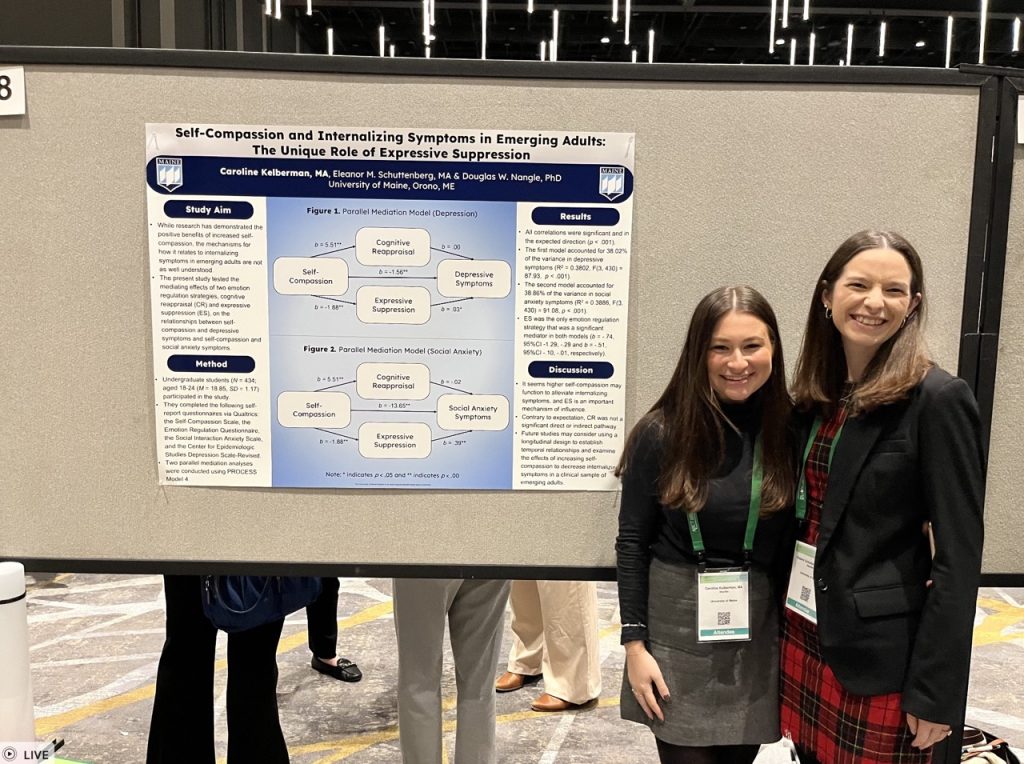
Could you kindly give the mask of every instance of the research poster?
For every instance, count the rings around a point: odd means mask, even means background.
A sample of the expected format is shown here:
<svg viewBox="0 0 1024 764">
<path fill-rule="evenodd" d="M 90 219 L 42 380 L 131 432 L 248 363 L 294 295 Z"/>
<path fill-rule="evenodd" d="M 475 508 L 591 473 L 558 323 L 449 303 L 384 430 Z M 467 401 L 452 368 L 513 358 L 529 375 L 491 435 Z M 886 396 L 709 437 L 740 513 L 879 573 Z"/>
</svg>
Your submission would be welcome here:
<svg viewBox="0 0 1024 764">
<path fill-rule="evenodd" d="M 614 490 L 618 483 L 612 474 L 624 441 L 624 397 L 634 157 L 633 134 L 538 131 L 179 124 L 147 124 L 146 167 L 157 457 L 161 483 L 190 486 L 540 490 Z"/>
</svg>

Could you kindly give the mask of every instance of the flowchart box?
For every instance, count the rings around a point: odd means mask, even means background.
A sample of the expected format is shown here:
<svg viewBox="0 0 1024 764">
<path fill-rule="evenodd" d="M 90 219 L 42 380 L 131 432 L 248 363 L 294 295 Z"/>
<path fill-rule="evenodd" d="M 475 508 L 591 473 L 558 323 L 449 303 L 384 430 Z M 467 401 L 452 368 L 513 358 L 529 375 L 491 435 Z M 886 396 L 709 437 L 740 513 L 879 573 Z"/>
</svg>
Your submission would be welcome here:
<svg viewBox="0 0 1024 764">
<path fill-rule="evenodd" d="M 340 428 L 348 426 L 351 420 L 351 400 L 347 394 L 340 392 L 319 392 L 287 391 L 279 394 L 277 401 L 278 422 L 284 427 L 305 428 Z"/>
<path fill-rule="evenodd" d="M 362 363 L 357 369 L 357 391 L 360 398 L 367 400 L 423 400 L 430 394 L 430 371 L 426 365 L 415 363 Z"/>
<path fill-rule="evenodd" d="M 506 397 L 499 395 L 461 395 L 447 394 L 439 396 L 437 403 L 437 422 L 439 427 L 449 430 L 483 430 L 496 431 L 503 430 L 509 425 L 509 402 Z"/>
<path fill-rule="evenodd" d="M 345 261 L 337 258 L 320 258 L 280 257 L 274 261 L 274 288 L 279 294 L 294 295 L 311 295 L 340 296 L 348 290 L 348 266 Z"/>
<path fill-rule="evenodd" d="M 437 269 L 438 279 L 438 292 L 444 297 L 461 297 L 504 298 L 511 292 L 511 267 L 507 262 L 498 260 L 471 260 L 447 259 L 440 262 Z"/>
<path fill-rule="evenodd" d="M 424 324 L 429 320 L 431 310 L 429 290 L 423 287 L 405 287 L 367 286 L 357 290 L 357 316 L 363 323 L 394 324 Z"/>
<path fill-rule="evenodd" d="M 426 229 L 408 228 L 364 227 L 356 233 L 356 259 L 363 265 L 410 267 L 426 266 L 430 260 L 430 234 Z"/>
<path fill-rule="evenodd" d="M 426 423 L 390 423 L 368 422 L 359 427 L 359 452 L 364 458 L 387 459 L 426 458 L 431 452 L 431 429 Z"/>
</svg>

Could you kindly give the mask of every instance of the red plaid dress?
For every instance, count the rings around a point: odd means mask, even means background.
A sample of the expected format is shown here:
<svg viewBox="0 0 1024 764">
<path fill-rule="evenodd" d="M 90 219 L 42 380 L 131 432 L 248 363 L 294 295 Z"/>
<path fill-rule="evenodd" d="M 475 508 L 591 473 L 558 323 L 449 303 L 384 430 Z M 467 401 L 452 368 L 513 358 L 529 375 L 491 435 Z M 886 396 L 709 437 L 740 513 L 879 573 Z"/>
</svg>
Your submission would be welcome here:
<svg viewBox="0 0 1024 764">
<path fill-rule="evenodd" d="M 902 710 L 900 693 L 872 696 L 853 695 L 843 688 L 821 656 L 816 625 L 786 608 L 782 622 L 781 661 L 781 726 L 783 734 L 789 734 L 802 750 L 816 757 L 821 764 L 926 764 L 932 760 L 930 751 L 922 752 L 911 747 L 911 739 Z M 846 418 L 846 409 L 840 409 L 820 430 L 809 453 L 806 468 L 808 515 L 800 540 L 812 545 L 817 545 L 822 506 L 828 484 L 828 461 L 832 441 Z"/>
</svg>

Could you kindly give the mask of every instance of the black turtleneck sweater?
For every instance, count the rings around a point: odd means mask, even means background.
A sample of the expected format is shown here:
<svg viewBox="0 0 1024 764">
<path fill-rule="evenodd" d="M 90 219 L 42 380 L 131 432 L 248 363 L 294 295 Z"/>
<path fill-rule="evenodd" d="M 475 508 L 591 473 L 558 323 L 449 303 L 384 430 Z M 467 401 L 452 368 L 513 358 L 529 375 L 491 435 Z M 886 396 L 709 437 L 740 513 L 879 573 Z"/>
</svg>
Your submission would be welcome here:
<svg viewBox="0 0 1024 764">
<path fill-rule="evenodd" d="M 623 478 L 617 542 L 617 575 L 623 642 L 647 639 L 647 611 L 649 567 L 652 556 L 665 563 L 681 565 L 697 564 L 684 510 L 664 507 L 660 502 L 657 487 L 662 457 L 661 426 L 652 423 L 639 432 L 631 451 Z M 749 509 L 754 442 L 760 427 L 761 410 L 757 400 L 739 404 L 723 405 L 723 410 L 740 432 L 724 424 L 725 453 L 720 469 L 710 482 L 707 503 L 698 514 L 699 521 L 709 567 L 737 566 L 743 562 L 743 542 Z M 775 572 L 784 561 L 780 558 L 791 553 L 792 510 L 784 510 L 758 521 L 752 557 L 755 566 Z"/>
</svg>

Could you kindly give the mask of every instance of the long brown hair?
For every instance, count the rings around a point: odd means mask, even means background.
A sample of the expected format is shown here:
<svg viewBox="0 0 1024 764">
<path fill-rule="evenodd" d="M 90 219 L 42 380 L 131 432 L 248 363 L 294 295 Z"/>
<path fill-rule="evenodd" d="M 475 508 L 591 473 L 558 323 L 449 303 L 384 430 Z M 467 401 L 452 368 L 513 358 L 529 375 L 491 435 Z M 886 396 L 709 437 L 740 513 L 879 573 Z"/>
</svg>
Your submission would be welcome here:
<svg viewBox="0 0 1024 764">
<path fill-rule="evenodd" d="M 852 235 L 838 247 L 825 266 L 813 292 L 800 354 L 795 371 L 793 394 L 798 406 L 803 409 L 820 409 L 826 415 L 831 414 L 839 403 L 847 380 L 847 366 L 841 335 L 825 312 L 823 296 L 826 291 L 833 290 L 846 265 L 858 254 L 868 249 L 888 249 L 901 253 L 908 265 L 911 273 L 910 294 L 912 299 L 919 294 L 921 299 L 895 334 L 879 347 L 848 399 L 850 414 L 855 415 L 901 399 L 920 382 L 932 363 L 926 351 L 922 329 L 925 316 L 925 288 L 922 262 L 915 248 L 901 235 L 890 231 L 863 230 Z"/>
<path fill-rule="evenodd" d="M 721 287 L 703 298 L 694 311 L 680 356 L 668 385 L 656 403 L 631 431 L 615 474 L 620 477 L 626 470 L 640 433 L 652 426 L 660 428 L 661 462 L 658 489 L 662 505 L 692 512 L 699 511 L 707 501 L 709 483 L 724 459 L 726 418 L 711 387 L 708 369 L 708 355 L 713 334 L 720 320 L 730 312 L 748 313 L 766 325 L 772 348 L 772 372 L 760 391 L 763 477 L 761 514 L 766 515 L 785 507 L 793 500 L 795 469 L 787 421 L 793 405 L 787 391 L 783 353 L 777 321 L 771 306 L 760 293 L 748 286 Z"/>
</svg>

